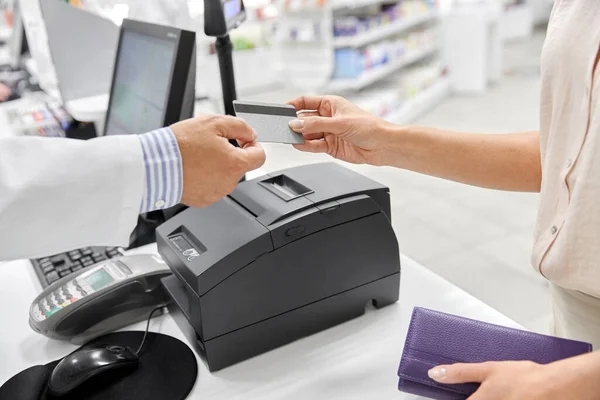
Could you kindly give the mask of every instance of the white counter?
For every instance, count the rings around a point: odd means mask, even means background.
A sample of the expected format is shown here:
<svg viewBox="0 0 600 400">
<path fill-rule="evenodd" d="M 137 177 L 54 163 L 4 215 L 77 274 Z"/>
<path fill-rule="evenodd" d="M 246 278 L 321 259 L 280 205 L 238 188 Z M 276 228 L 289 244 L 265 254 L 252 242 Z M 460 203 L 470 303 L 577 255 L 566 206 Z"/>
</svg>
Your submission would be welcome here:
<svg viewBox="0 0 600 400">
<path fill-rule="evenodd" d="M 413 306 L 420 306 L 518 328 L 518 324 L 411 260 L 403 256 L 400 299 L 398 303 L 380 310 L 369 310 L 364 316 L 212 374 L 208 372 L 206 366 L 198 359 L 199 373 L 195 388 L 189 398 L 207 400 L 294 399 L 344 399 L 415 399 L 397 391 L 397 370 Z M 0 385 L 23 369 L 63 357 L 76 347 L 67 343 L 50 340 L 33 332 L 28 325 L 28 307 L 41 288 L 28 261 L 0 263 L 0 303 L 4 307 L 0 331 Z M 149 330 L 170 335 L 188 342 L 168 314 L 153 320 Z M 145 323 L 139 323 L 127 329 L 143 330 Z M 151 246 L 137 252 L 155 251 L 155 247 Z"/>
</svg>

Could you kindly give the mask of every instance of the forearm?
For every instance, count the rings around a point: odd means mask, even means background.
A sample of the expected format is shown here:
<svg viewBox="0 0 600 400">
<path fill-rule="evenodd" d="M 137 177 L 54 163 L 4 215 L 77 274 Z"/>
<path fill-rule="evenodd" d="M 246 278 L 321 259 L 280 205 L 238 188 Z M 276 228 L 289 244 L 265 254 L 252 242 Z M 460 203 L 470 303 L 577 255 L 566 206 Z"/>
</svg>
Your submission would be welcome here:
<svg viewBox="0 0 600 400">
<path fill-rule="evenodd" d="M 88 245 L 127 245 L 139 213 L 168 208 L 180 203 L 182 193 L 182 172 L 181 157 L 176 139 L 170 129 L 165 128 L 137 136 L 115 136 L 96 139 L 88 142 L 69 140 L 52 140 L 40 138 L 11 138 L 0 140 L 0 237 L 5 238 L 0 245 L 0 259 L 27 258 L 51 254 Z"/>
<path fill-rule="evenodd" d="M 380 157 L 380 164 L 393 166 L 429 175 L 472 185 L 503 190 L 539 192 L 541 184 L 541 163 L 539 139 L 539 132 L 531 132 L 511 134 L 476 134 L 452 132 L 432 128 L 388 126 L 385 133 L 389 135 L 389 144 Z"/>
<path fill-rule="evenodd" d="M 138 217 L 143 185 L 144 169 L 141 146 L 137 137 L 115 136 L 85 141 L 30 137 L 0 138 L 0 259 L 29 258 L 52 254 L 71 249 L 91 245 L 126 245 Z"/>
</svg>

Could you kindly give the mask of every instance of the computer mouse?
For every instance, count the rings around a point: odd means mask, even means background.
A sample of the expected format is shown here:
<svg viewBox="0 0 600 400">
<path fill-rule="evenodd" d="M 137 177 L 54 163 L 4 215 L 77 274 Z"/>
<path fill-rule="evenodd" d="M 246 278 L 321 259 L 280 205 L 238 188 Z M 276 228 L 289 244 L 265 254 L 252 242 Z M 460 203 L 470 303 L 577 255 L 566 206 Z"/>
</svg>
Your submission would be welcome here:
<svg viewBox="0 0 600 400">
<path fill-rule="evenodd" d="M 48 390 L 50 395 L 55 396 L 62 396 L 67 394 L 80 387 L 93 378 L 102 378 L 106 376 L 117 379 L 127 375 L 137 369 L 139 360 L 137 355 L 127 346 L 114 345 L 90 345 L 82 348 L 72 353 L 59 362 L 54 369 L 50 376 L 48 383 Z"/>
</svg>

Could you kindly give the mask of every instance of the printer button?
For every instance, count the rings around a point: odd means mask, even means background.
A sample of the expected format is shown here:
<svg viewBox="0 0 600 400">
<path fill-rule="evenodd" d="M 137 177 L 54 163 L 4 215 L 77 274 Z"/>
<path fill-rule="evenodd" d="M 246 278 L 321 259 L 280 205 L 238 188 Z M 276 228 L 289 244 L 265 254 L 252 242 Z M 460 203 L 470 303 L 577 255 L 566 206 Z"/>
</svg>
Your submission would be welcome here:
<svg viewBox="0 0 600 400">
<path fill-rule="evenodd" d="M 305 231 L 305 227 L 302 225 L 298 226 L 296 226 L 288 229 L 285 233 L 286 236 L 291 236 L 303 233 Z"/>
<path fill-rule="evenodd" d="M 333 212 L 339 209 L 341 207 L 340 206 L 339 202 L 335 201 L 330 201 L 325 203 L 317 205 L 317 207 L 322 214 L 325 214 Z"/>
<path fill-rule="evenodd" d="M 339 205 L 335 205 L 337 206 L 333 206 L 323 209 L 321 209 L 320 212 L 324 214 L 327 213 L 329 213 L 335 211 L 339 208 Z"/>
</svg>

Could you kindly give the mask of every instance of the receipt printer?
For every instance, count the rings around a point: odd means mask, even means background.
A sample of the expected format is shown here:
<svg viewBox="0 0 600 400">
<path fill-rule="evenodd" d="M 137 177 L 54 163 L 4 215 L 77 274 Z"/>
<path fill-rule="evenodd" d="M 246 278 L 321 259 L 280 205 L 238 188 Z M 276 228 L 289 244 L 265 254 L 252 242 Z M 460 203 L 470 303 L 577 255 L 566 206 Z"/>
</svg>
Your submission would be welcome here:
<svg viewBox="0 0 600 400">
<path fill-rule="evenodd" d="M 324 163 L 292 168 L 241 183 L 231 195 L 208 207 L 187 209 L 160 226 L 157 231 L 158 250 L 174 274 L 162 280 L 166 292 L 172 299 L 170 310 L 178 324 L 203 358 L 212 372 L 362 315 L 369 303 L 378 308 L 395 303 L 399 299 L 400 267 L 398 243 L 390 222 L 390 197 L 388 188 L 335 163 Z"/>
</svg>

